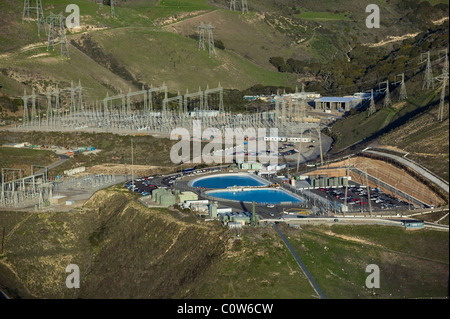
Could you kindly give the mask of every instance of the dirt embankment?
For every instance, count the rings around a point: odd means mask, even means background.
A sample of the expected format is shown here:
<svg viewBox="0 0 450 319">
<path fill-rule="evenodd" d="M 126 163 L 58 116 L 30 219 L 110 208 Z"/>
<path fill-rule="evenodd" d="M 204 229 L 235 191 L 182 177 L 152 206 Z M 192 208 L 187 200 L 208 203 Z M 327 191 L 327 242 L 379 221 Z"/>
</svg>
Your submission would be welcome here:
<svg viewBox="0 0 450 319">
<path fill-rule="evenodd" d="M 409 194 L 418 199 L 426 203 L 435 205 L 443 203 L 442 198 L 438 196 L 435 192 L 426 185 L 402 169 L 386 162 L 364 157 L 354 157 L 349 160 L 330 164 L 331 168 L 343 167 L 349 165 L 369 174 L 374 177 Z M 365 184 L 365 177 L 352 172 L 352 179 L 359 183 Z M 370 187 L 379 187 L 374 183 L 370 182 Z"/>
<path fill-rule="evenodd" d="M 0 277 L 3 283 L 9 286 L 6 291 L 15 297 L 38 298 L 180 298 L 188 296 L 191 288 L 201 279 L 203 272 L 212 266 L 225 253 L 228 231 L 214 223 L 210 224 L 200 223 L 194 218 L 180 218 L 179 213 L 163 209 L 148 209 L 133 199 L 133 195 L 122 190 L 109 190 L 98 191 L 85 205 L 82 210 L 68 213 L 34 213 L 11 234 L 5 246 L 5 252 L 0 263 L 0 269 L 10 269 Z M 68 274 L 64 269 L 70 264 L 78 264 L 81 276 L 80 287 L 74 294 L 73 289 L 68 289 L 65 284 Z"/>
</svg>

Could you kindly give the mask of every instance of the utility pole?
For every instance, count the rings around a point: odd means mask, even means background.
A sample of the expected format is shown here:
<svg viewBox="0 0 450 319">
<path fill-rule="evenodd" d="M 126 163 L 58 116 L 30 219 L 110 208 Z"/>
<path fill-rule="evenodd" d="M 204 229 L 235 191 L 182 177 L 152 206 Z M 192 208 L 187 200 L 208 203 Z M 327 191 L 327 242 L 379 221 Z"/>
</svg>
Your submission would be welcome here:
<svg viewBox="0 0 450 319">
<path fill-rule="evenodd" d="M 111 17 L 114 17 L 115 15 L 114 1 L 112 0 L 110 0 L 110 7 L 111 13 Z"/>
<path fill-rule="evenodd" d="M 317 131 L 319 138 L 320 155 L 321 162 L 321 166 L 323 166 L 324 162 L 323 164 L 323 157 L 322 140 L 320 127 L 320 123 L 317 127 Z"/>
<path fill-rule="evenodd" d="M 348 189 L 349 173 L 350 159 L 350 155 L 347 159 L 346 170 L 346 179 L 347 181 L 345 185 L 345 189 L 344 204 L 343 214 L 345 218 L 345 212 L 348 211 Z"/>
<path fill-rule="evenodd" d="M 135 188 L 134 181 L 134 159 L 133 140 L 131 137 L 131 154 L 132 170 L 132 185 L 133 193 Z"/>
<path fill-rule="evenodd" d="M 371 203 L 370 186 L 368 181 L 368 177 L 367 170 L 365 172 L 364 170 L 366 182 L 367 188 L 367 192 L 369 208 L 370 217 L 372 217 L 372 210 Z"/>
</svg>

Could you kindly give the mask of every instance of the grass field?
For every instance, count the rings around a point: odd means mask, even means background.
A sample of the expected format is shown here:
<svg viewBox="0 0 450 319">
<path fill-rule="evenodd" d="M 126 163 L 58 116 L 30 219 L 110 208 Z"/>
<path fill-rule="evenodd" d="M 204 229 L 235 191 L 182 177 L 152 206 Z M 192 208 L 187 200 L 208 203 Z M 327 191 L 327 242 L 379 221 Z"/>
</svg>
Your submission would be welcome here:
<svg viewBox="0 0 450 319">
<path fill-rule="evenodd" d="M 179 13 L 187 13 L 191 12 L 209 10 L 214 9 L 214 7 L 208 4 L 206 0 L 160 0 L 148 10 L 148 17 L 154 20 L 168 17 L 181 14 Z"/>
<path fill-rule="evenodd" d="M 22 169 L 22 176 L 28 176 L 31 172 L 31 165 L 39 165 L 46 166 L 58 160 L 58 157 L 51 151 L 38 150 L 28 149 L 23 149 L 7 147 L 0 147 L 0 168 L 9 168 Z M 19 178 L 18 172 L 16 172 L 16 178 Z"/>
<path fill-rule="evenodd" d="M 328 297 L 341 299 L 354 298 L 417 298 L 446 297 L 448 293 L 447 287 L 448 277 L 448 233 L 423 230 L 415 232 L 409 232 L 399 227 L 379 226 L 345 226 L 335 225 L 331 227 L 304 227 L 303 231 L 290 233 L 292 243 L 318 284 Z M 366 289 L 365 280 L 369 274 L 365 272 L 366 266 L 374 263 L 380 267 L 380 289 Z"/>
<path fill-rule="evenodd" d="M 321 12 L 312 12 L 304 11 L 299 14 L 294 15 L 295 17 L 300 19 L 315 20 L 341 20 L 350 21 L 352 20 L 348 17 L 348 13 L 341 13 Z"/>
</svg>

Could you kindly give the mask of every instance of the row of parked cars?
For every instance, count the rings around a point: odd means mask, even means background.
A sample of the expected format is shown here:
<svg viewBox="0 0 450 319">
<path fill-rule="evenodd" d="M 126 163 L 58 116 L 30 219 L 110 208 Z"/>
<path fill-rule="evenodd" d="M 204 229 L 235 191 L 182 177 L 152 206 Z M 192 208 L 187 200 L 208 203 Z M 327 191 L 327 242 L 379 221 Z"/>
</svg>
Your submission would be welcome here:
<svg viewBox="0 0 450 319">
<path fill-rule="evenodd" d="M 153 190 L 159 188 L 150 181 L 155 177 L 151 176 L 150 177 L 146 177 L 135 179 L 134 181 L 130 181 L 125 184 L 125 187 L 131 191 L 136 192 L 142 195 L 142 196 L 146 196 L 150 195 Z"/>
<path fill-rule="evenodd" d="M 390 209 L 394 208 L 407 207 L 410 205 L 409 203 L 389 194 L 384 193 L 378 188 L 370 188 L 370 200 L 373 205 L 378 205 L 382 209 Z M 347 205 L 353 205 L 357 204 L 362 205 L 367 205 L 369 201 L 368 192 L 367 187 L 363 187 L 355 185 L 349 186 L 347 196 Z M 331 196 L 335 198 L 340 200 L 345 201 L 345 191 L 341 189 L 320 188 L 319 190 L 325 192 Z"/>
</svg>

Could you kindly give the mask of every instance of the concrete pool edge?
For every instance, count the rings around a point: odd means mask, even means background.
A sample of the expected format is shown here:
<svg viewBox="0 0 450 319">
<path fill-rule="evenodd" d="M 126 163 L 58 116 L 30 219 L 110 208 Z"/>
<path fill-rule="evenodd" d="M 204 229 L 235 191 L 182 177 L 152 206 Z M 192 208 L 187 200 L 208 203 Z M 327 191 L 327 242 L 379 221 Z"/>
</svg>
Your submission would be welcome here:
<svg viewBox="0 0 450 319">
<path fill-rule="evenodd" d="M 217 201 L 227 201 L 237 203 L 252 203 L 252 201 L 246 201 L 229 199 L 217 197 L 213 195 L 214 193 L 233 192 L 257 191 L 264 190 L 272 190 L 285 193 L 286 194 L 299 200 L 300 202 L 289 201 L 277 203 L 274 205 L 297 205 L 302 203 L 306 200 L 294 193 L 288 191 L 284 189 L 265 187 L 253 187 L 244 186 L 240 187 L 223 189 L 215 189 L 204 192 L 204 195 L 208 196 L 212 198 Z M 273 204 L 268 202 L 254 202 L 258 205 L 262 205 Z"/>
<path fill-rule="evenodd" d="M 264 183 L 260 187 L 266 186 L 270 185 L 270 182 L 258 176 L 254 175 L 250 173 L 245 173 L 241 172 L 239 173 L 226 173 L 203 176 L 196 178 L 188 182 L 188 186 L 195 188 L 198 188 L 195 186 L 193 186 L 193 184 L 199 181 L 207 179 L 220 177 L 223 176 L 242 176 L 249 177 L 261 183 Z M 212 190 L 225 190 L 229 188 L 225 188 L 221 187 L 223 188 L 209 188 Z M 236 187 L 251 187 L 249 186 L 242 186 L 236 185 Z"/>
</svg>

